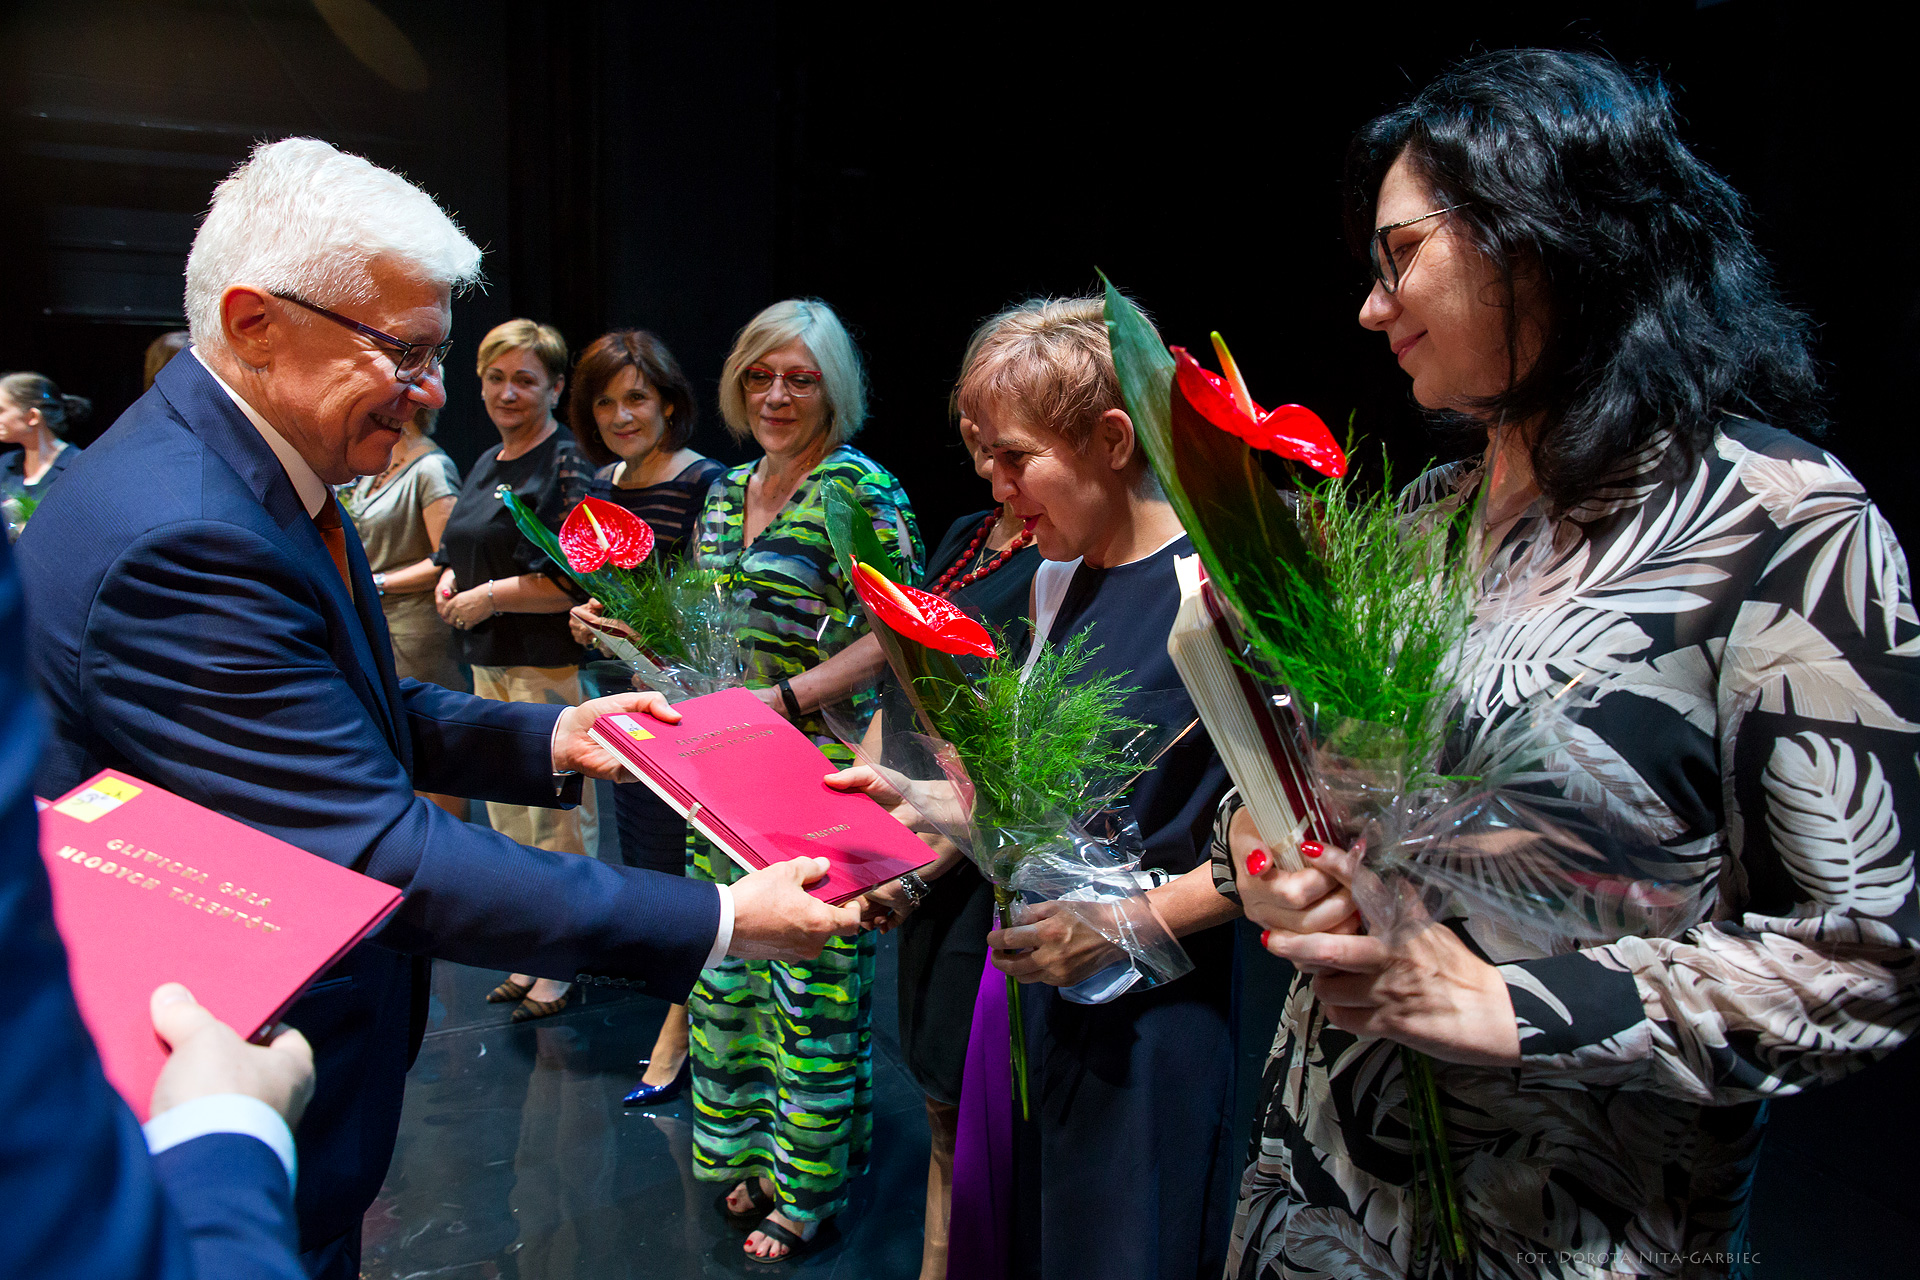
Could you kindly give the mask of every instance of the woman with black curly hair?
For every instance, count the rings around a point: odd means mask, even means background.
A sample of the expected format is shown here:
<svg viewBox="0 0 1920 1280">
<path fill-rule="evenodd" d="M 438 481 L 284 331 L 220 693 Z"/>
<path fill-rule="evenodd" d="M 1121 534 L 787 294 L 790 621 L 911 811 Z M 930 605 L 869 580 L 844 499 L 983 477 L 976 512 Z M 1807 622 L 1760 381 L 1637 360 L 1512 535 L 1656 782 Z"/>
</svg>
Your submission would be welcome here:
<svg viewBox="0 0 1920 1280">
<path fill-rule="evenodd" d="M 1251 854 L 1262 842 L 1231 797 L 1220 813 L 1215 848 L 1248 912 L 1299 970 L 1266 1069 L 1261 1116 L 1241 1187 L 1229 1274 L 1242 1277 L 1718 1275 L 1748 1271 L 1747 1205 L 1768 1099 L 1833 1081 L 1893 1051 L 1920 1019 L 1912 833 L 1920 823 L 1920 634 L 1901 548 L 1857 481 L 1806 437 L 1822 426 L 1806 322 L 1782 303 L 1746 229 L 1743 201 L 1678 139 L 1665 88 L 1599 57 L 1512 50 L 1473 58 L 1358 134 L 1347 163 L 1350 230 L 1376 277 L 1359 321 L 1386 338 L 1420 405 L 1485 440 L 1482 456 L 1426 475 L 1410 502 L 1480 502 L 1484 601 L 1462 653 L 1459 741 L 1479 740 L 1546 691 L 1578 682 L 1568 739 L 1542 766 L 1553 791 L 1614 840 L 1663 851 L 1692 923 L 1665 936 L 1625 936 L 1572 950 L 1531 941 L 1461 906 L 1399 945 L 1359 930 L 1346 851 L 1305 844 L 1309 870 L 1288 873 Z M 1432 1057 L 1472 1253 L 1449 1265 L 1415 1215 L 1402 1044 Z"/>
</svg>

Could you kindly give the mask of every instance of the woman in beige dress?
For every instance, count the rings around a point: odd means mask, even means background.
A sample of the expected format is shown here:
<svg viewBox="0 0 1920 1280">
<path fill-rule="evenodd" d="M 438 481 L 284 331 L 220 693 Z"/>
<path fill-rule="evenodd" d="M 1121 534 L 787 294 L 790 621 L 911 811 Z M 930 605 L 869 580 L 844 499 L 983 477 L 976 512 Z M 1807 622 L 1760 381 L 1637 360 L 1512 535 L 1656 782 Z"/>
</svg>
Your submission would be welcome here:
<svg viewBox="0 0 1920 1280">
<path fill-rule="evenodd" d="M 389 631 L 397 674 L 460 690 L 465 684 L 453 653 L 451 627 L 437 614 L 431 591 L 441 572 L 431 561 L 459 491 L 460 475 L 452 459 L 428 438 L 438 411 L 422 408 L 406 426 L 403 437 L 394 447 L 386 471 L 361 478 L 338 491 L 364 546 Z M 464 820 L 468 803 L 461 798 L 431 794 L 433 801 Z"/>
</svg>

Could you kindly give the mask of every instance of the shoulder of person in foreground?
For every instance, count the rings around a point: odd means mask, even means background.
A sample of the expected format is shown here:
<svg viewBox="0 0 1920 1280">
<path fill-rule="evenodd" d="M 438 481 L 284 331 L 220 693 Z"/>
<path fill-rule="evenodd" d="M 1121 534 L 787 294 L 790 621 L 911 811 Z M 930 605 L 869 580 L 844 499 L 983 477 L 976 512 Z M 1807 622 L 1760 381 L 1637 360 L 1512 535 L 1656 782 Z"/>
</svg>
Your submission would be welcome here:
<svg viewBox="0 0 1920 1280">
<path fill-rule="evenodd" d="M 10 996 L 0 1010 L 0 1034 L 10 1046 L 0 1076 L 0 1196 L 9 1208 L 9 1228 L 0 1235 L 0 1275 L 86 1277 L 97 1280 L 167 1277 L 299 1277 L 290 1186 L 280 1158 L 265 1141 L 236 1132 L 206 1132 L 149 1159 L 147 1139 L 125 1103 L 108 1085 L 72 997 L 64 951 L 52 922 L 50 889 L 40 857 L 29 781 L 43 728 L 24 679 L 17 593 L 10 555 L 0 545 L 0 962 L 9 976 Z"/>
</svg>

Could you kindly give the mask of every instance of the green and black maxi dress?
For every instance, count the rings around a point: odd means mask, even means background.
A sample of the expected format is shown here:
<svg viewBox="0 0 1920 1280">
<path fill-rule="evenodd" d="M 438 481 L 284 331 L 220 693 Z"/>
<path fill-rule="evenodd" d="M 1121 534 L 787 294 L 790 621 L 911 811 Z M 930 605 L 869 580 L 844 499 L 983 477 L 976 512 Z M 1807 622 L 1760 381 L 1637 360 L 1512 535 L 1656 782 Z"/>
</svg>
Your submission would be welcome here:
<svg viewBox="0 0 1920 1280">
<path fill-rule="evenodd" d="M 816 961 L 797 963 L 729 958 L 704 972 L 689 998 L 693 1095 L 696 1108 L 694 1163 L 698 1178 L 730 1184 L 758 1174 L 772 1179 L 782 1213 L 797 1221 L 824 1221 L 844 1207 L 847 1178 L 865 1172 L 871 1140 L 871 996 L 875 934 L 832 939 Z M 747 486 L 756 463 L 734 467 L 712 485 L 697 526 L 692 554 L 700 567 L 721 569 L 750 603 L 743 637 L 749 684 L 771 683 L 809 670 L 854 641 L 868 629 L 856 595 L 842 575 L 826 535 L 825 493 L 834 480 L 851 483 L 878 531 L 918 576 L 925 552 L 907 496 L 891 473 L 864 454 L 843 444 L 825 457 L 750 547 L 744 537 Z M 733 863 L 704 839 L 689 835 L 689 875 L 729 883 L 739 874 Z M 797 722 L 835 764 L 851 762 L 816 714 Z"/>
</svg>

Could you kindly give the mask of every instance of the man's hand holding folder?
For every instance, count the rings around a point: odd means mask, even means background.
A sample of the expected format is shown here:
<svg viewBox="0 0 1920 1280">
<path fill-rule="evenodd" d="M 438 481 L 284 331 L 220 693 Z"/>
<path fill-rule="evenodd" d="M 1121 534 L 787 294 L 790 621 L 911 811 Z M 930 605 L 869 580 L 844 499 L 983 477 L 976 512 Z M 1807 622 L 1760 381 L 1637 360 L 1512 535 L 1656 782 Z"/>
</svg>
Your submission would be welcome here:
<svg viewBox="0 0 1920 1280">
<path fill-rule="evenodd" d="M 817 958 L 830 937 L 855 935 L 861 928 L 858 902 L 836 907 L 806 893 L 804 887 L 826 876 L 831 866 L 825 858 L 799 857 L 750 872 L 730 885 L 734 914 L 732 938 L 727 954 L 744 958 L 796 960 Z M 592 776 L 632 785 L 633 773 L 621 767 L 620 758 L 592 739 L 587 731 L 599 717 L 615 713 L 644 714 L 671 725 L 681 721 L 681 714 L 658 692 L 618 694 L 588 701 L 563 713 L 555 731 L 555 768 L 573 768 Z"/>
<path fill-rule="evenodd" d="M 812 959 L 819 955 L 829 937 L 854 935 L 861 930 L 859 900 L 836 907 L 806 893 L 804 886 L 825 877 L 831 866 L 826 858 L 800 857 L 752 872 L 732 884 L 735 915 L 734 933 L 728 954 L 754 959 Z"/>
</svg>

